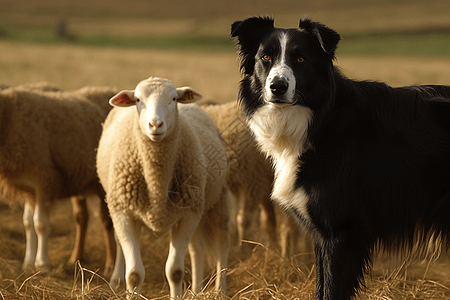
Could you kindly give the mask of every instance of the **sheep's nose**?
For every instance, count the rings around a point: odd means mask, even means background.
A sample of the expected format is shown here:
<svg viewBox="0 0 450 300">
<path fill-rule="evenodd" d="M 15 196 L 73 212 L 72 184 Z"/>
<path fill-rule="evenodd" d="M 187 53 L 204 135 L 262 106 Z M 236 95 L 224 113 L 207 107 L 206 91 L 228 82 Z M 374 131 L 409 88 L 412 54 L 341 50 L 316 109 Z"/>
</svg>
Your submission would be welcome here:
<svg viewBox="0 0 450 300">
<path fill-rule="evenodd" d="M 271 82 L 270 87 L 270 89 L 273 94 L 277 96 L 281 96 L 282 95 L 287 91 L 288 87 L 288 83 L 284 80 L 277 78 L 276 78 Z"/>
<path fill-rule="evenodd" d="M 161 127 L 163 125 L 163 121 L 155 121 L 153 122 L 149 122 L 150 129 L 151 128 L 156 128 L 154 129 Z"/>
</svg>

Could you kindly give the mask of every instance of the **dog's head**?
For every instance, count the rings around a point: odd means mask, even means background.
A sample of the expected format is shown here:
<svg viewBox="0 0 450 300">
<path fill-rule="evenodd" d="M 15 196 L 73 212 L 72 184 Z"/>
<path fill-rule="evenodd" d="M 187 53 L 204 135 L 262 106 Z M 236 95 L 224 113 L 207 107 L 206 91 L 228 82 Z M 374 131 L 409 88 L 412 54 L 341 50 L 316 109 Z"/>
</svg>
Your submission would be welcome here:
<svg viewBox="0 0 450 300">
<path fill-rule="evenodd" d="M 324 25 L 304 17 L 300 20 L 299 27 L 286 29 L 274 27 L 274 19 L 266 17 L 253 17 L 241 21 L 237 21 L 232 24 L 231 36 L 236 37 L 241 59 L 241 69 L 245 76 L 241 86 L 240 97 L 246 111 L 250 114 L 265 104 L 277 106 L 298 105 L 303 105 L 315 110 L 315 105 L 321 105 L 317 101 L 322 102 L 317 98 L 324 98 L 329 91 L 324 91 L 324 85 L 332 85 L 330 72 L 340 36 L 338 33 Z M 251 97 L 242 93 L 252 93 Z"/>
</svg>

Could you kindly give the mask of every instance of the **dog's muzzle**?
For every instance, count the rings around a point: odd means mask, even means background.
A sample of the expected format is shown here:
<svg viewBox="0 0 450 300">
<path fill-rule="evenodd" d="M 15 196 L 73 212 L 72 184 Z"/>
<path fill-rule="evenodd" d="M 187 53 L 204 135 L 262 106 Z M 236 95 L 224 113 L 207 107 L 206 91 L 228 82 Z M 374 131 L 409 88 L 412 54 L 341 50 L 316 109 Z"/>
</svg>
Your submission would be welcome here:
<svg viewBox="0 0 450 300">
<path fill-rule="evenodd" d="M 279 78 L 274 78 L 270 84 L 270 89 L 273 95 L 278 96 L 278 97 L 284 95 L 288 89 L 289 87 L 289 85 L 287 81 L 283 79 Z"/>
<path fill-rule="evenodd" d="M 287 80 L 284 79 L 279 77 L 276 77 L 271 80 L 269 87 L 272 95 L 268 97 L 267 102 L 273 105 L 278 107 L 282 107 L 288 105 L 292 105 L 291 101 L 288 98 L 287 92 L 289 88 L 289 84 Z"/>
</svg>

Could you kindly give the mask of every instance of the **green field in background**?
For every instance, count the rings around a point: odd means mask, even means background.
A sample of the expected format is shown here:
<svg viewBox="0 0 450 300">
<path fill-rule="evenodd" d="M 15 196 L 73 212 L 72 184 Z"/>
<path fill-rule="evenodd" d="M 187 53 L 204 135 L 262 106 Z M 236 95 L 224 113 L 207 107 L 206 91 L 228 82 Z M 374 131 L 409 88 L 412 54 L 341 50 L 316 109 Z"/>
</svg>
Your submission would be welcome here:
<svg viewBox="0 0 450 300">
<path fill-rule="evenodd" d="M 138 36 L 90 35 L 70 35 L 66 37 L 57 36 L 54 30 L 44 27 L 38 28 L 22 28 L 0 29 L 0 41 L 14 41 L 51 44 L 68 44 L 84 46 L 141 48 L 198 50 L 213 51 L 236 51 L 233 39 L 228 36 L 194 35 L 190 34 L 158 36 Z M 367 32 L 343 34 L 338 50 L 338 54 L 359 55 L 396 55 L 445 57 L 450 56 L 450 29 L 428 29 L 430 30 Z"/>
</svg>

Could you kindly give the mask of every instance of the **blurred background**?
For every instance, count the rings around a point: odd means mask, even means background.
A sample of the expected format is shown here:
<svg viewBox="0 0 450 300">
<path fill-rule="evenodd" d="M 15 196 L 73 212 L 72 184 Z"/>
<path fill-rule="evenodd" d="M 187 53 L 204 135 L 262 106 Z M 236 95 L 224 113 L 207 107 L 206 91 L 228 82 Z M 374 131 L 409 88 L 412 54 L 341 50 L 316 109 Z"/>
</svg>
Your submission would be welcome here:
<svg viewBox="0 0 450 300">
<path fill-rule="evenodd" d="M 306 14 L 315 19 L 321 21 L 340 32 L 350 40 L 365 38 L 379 41 L 383 38 L 395 37 L 412 41 L 423 35 L 445 36 L 449 29 L 450 2 L 443 0 L 422 1 L 418 0 L 369 0 L 365 1 L 351 0 L 328 0 L 306 1 L 282 0 L 275 1 L 263 0 L 244 0 L 216 1 L 194 0 L 189 1 L 177 0 L 164 1 L 138 0 L 81 0 L 77 1 L 59 0 L 1 0 L 0 27 L 4 39 L 50 42 L 59 21 L 65 20 L 67 34 L 73 34 L 72 38 L 83 44 L 166 47 L 171 45 L 162 42 L 172 40 L 175 46 L 177 39 L 183 43 L 182 37 L 193 38 L 192 43 L 198 45 L 184 45 L 189 48 L 205 44 L 216 49 L 225 48 L 231 21 L 255 15 L 271 15 L 275 17 L 277 26 L 288 27 L 295 27 L 301 15 Z M 413 54 L 420 54 L 419 49 L 402 49 Z M 220 45 L 212 45 L 213 38 L 224 43 Z M 432 53 L 446 53 L 431 49 Z M 135 41 L 138 36 L 142 41 Z M 420 47 L 422 52 L 426 47 Z"/>
<path fill-rule="evenodd" d="M 211 88 L 210 98 L 220 101 L 231 101 L 237 94 L 227 90 L 235 87 L 240 78 L 233 39 L 229 37 L 231 22 L 251 16 L 273 16 L 277 27 L 296 27 L 301 16 L 305 14 L 339 32 L 343 36 L 338 51 L 338 63 L 349 77 L 386 81 L 393 85 L 450 82 L 447 61 L 450 55 L 450 2 L 445 0 L 367 0 L 320 0 L 314 1 L 274 0 L 232 0 L 228 1 L 180 0 L 161 1 L 139 0 L 39 0 L 0 0 L 0 82 L 13 85 L 25 82 L 46 80 L 65 88 L 74 88 L 91 84 L 111 85 L 123 88 L 151 75 L 168 76 L 173 74 L 167 70 L 177 70 L 174 82 L 181 84 L 198 83 L 197 88 L 207 92 Z"/>
<path fill-rule="evenodd" d="M 390 53 L 405 54 L 449 54 L 443 49 L 429 46 L 448 45 L 443 41 L 435 45 L 437 39 L 449 36 L 449 21 L 450 2 L 443 0 L 422 1 L 418 0 L 370 0 L 366 1 L 350 0 L 329 0 L 307 1 L 281 0 L 277 1 L 255 0 L 206 1 L 202 0 L 185 1 L 181 0 L 159 1 L 133 0 L 82 0 L 76 1 L 60 0 L 8 0 L 1 0 L 0 31 L 2 39 L 41 42 L 57 42 L 56 32 L 61 37 L 83 45 L 137 46 L 165 48 L 169 47 L 202 48 L 226 50 L 231 48 L 228 37 L 230 23 L 234 20 L 256 15 L 270 15 L 275 17 L 277 26 L 286 27 L 295 27 L 301 15 L 306 14 L 315 19 L 323 22 L 343 34 L 346 41 L 341 53 L 382 54 Z M 434 44 L 419 43 L 421 38 Z M 393 43 L 389 49 L 381 49 L 389 43 Z"/>
</svg>

